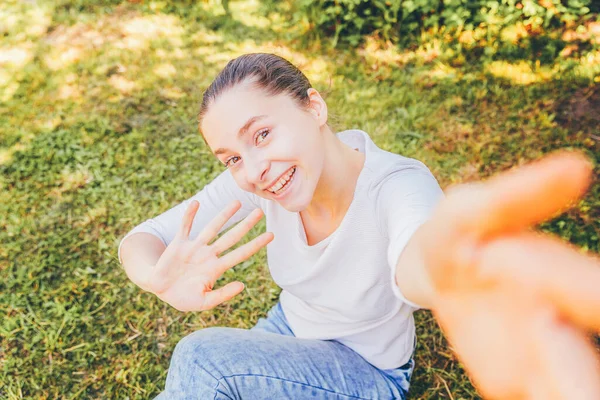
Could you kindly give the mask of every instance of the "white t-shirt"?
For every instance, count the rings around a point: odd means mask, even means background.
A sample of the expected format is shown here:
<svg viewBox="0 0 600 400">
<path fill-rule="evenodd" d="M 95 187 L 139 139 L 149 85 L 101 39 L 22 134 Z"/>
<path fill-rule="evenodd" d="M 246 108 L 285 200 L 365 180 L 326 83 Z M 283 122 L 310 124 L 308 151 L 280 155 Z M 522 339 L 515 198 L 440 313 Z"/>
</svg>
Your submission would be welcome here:
<svg viewBox="0 0 600 400">
<path fill-rule="evenodd" d="M 234 199 L 239 199 L 243 206 L 222 229 L 223 231 L 242 219 L 258 206 L 265 214 L 267 230 L 275 234 L 273 241 L 267 245 L 267 260 L 273 280 L 282 288 L 280 302 L 292 330 L 297 337 L 326 340 L 334 339 L 353 349 L 369 362 L 380 369 L 398 368 L 409 360 L 416 344 L 414 320 L 412 314 L 419 306 L 405 299 L 394 282 L 395 267 L 400 254 L 417 228 L 429 218 L 435 205 L 443 198 L 443 193 L 436 179 L 422 162 L 383 150 L 374 143 L 366 132 L 353 129 L 337 133 L 338 138 L 351 147 L 365 153 L 365 163 L 359 175 L 352 202 L 340 225 L 331 235 L 312 246 L 308 245 L 300 213 L 287 211 L 277 203 L 244 191 L 237 186 L 229 170 L 224 171 L 194 196 L 156 217 L 144 221 L 129 232 L 119 244 L 119 260 L 121 244 L 126 237 L 138 232 L 147 232 L 155 235 L 168 245 L 180 227 L 183 215 L 192 199 L 196 199 L 201 203 L 189 236 L 193 239 L 213 217 Z"/>
</svg>

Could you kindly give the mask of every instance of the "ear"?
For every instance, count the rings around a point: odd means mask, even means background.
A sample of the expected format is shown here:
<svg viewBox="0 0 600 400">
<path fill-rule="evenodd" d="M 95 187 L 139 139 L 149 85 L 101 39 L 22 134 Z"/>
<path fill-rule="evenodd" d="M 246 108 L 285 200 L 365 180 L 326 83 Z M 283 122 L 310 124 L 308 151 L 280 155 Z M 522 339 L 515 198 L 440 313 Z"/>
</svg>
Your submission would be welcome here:
<svg viewBox="0 0 600 400">
<path fill-rule="evenodd" d="M 320 127 L 324 126 L 327 122 L 328 117 L 327 106 L 324 100 L 316 89 L 312 88 L 308 88 L 307 92 L 309 99 L 309 110 L 315 117 Z"/>
</svg>

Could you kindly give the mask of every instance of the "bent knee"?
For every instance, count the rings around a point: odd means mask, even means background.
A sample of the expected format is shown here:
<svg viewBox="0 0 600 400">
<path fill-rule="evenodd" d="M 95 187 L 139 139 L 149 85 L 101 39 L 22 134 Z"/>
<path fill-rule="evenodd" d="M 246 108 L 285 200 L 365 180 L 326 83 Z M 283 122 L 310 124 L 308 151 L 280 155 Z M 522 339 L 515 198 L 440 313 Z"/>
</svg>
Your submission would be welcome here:
<svg viewBox="0 0 600 400">
<path fill-rule="evenodd" d="M 232 338 L 239 334 L 238 329 L 214 327 L 200 330 L 186 336 L 178 342 L 172 355 L 165 389 L 165 396 L 169 398 L 188 398 L 192 393 L 194 398 L 214 398 L 216 387 L 227 389 L 222 382 L 223 378 L 229 375 L 232 361 L 229 350 L 232 345 Z"/>
<path fill-rule="evenodd" d="M 230 328 L 213 327 L 215 328 L 207 328 L 191 333 L 180 340 L 175 347 L 173 355 L 173 359 L 182 362 L 193 364 L 209 359 L 214 355 L 222 354 L 226 347 L 230 346 L 225 338 L 228 336 L 227 332 Z"/>
<path fill-rule="evenodd" d="M 177 368 L 192 370 L 196 368 L 200 368 L 214 375 L 218 379 L 222 376 L 227 374 L 227 371 L 222 368 L 232 363 L 232 351 L 239 343 L 245 331 L 240 329 L 217 327 L 210 327 L 194 332 L 181 339 L 176 346 L 172 357 L 171 364 L 175 364 Z"/>
</svg>

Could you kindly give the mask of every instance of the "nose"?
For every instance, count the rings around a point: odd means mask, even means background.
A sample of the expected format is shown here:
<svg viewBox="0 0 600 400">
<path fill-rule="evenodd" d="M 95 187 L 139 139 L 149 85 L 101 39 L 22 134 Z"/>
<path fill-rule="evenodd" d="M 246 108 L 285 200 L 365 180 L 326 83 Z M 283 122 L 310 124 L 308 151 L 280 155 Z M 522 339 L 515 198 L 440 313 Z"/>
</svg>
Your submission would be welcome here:
<svg viewBox="0 0 600 400">
<path fill-rule="evenodd" d="M 251 159 L 247 158 L 245 163 L 247 174 L 247 178 L 248 182 L 257 186 L 261 188 L 267 183 L 265 180 L 267 173 L 269 169 L 269 161 L 263 158 L 257 159 Z"/>
</svg>

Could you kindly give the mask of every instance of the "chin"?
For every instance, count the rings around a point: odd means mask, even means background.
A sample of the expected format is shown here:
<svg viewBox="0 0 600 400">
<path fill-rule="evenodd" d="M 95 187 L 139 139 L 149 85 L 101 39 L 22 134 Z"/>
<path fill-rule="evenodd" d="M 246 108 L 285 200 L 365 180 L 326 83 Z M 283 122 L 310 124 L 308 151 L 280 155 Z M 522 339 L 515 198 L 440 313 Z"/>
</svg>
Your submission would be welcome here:
<svg viewBox="0 0 600 400">
<path fill-rule="evenodd" d="M 267 200 L 274 202 L 278 204 L 283 208 L 290 212 L 299 212 L 305 210 L 310 202 L 297 196 L 281 201 L 274 199 L 269 196 L 262 193 L 255 193 L 259 196 Z"/>
<path fill-rule="evenodd" d="M 310 203 L 310 198 L 304 198 L 304 196 L 296 196 L 293 198 L 291 198 L 286 201 L 278 202 L 283 208 L 290 212 L 298 212 L 306 210 Z"/>
<path fill-rule="evenodd" d="M 279 204 L 285 209 L 290 212 L 298 212 L 302 211 L 306 209 L 306 207 L 307 206 L 294 203 L 295 204 Z"/>
</svg>

